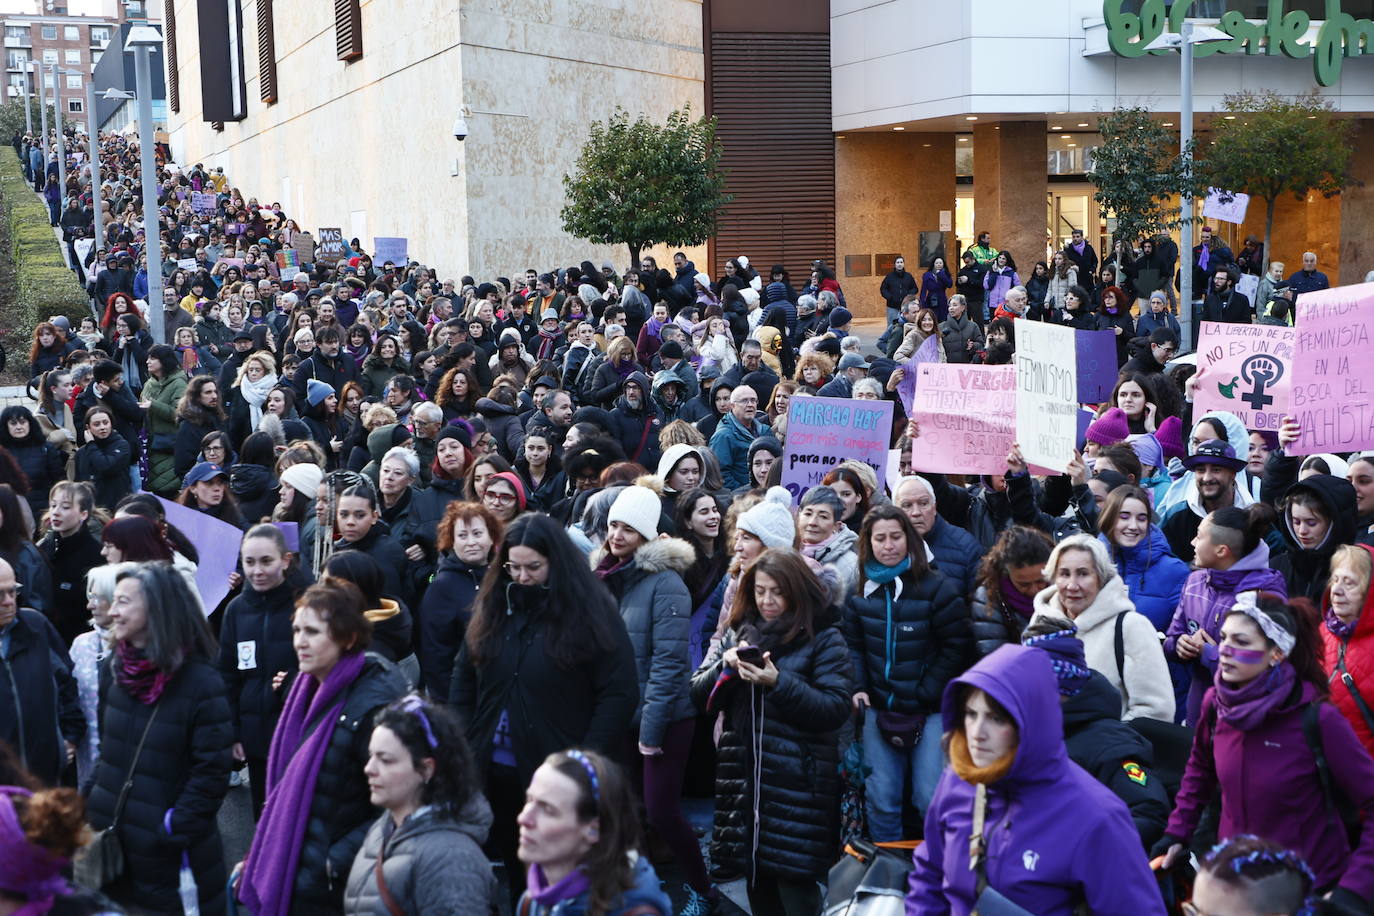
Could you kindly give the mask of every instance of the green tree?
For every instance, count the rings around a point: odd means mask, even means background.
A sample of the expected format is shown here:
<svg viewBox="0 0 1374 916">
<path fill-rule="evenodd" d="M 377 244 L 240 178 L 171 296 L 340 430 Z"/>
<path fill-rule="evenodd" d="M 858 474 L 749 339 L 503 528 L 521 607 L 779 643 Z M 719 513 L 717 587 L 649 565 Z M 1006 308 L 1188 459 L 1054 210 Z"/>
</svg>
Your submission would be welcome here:
<svg viewBox="0 0 1374 916">
<path fill-rule="evenodd" d="M 715 139 L 715 118 L 693 119 L 689 105 L 671 112 L 662 126 L 642 115 L 634 120 L 620 107 L 604 122 L 594 122 L 572 173 L 563 178 L 568 203 L 559 211 L 564 232 L 598 244 L 627 244 L 632 264 L 638 264 L 641 249 L 656 244 L 683 246 L 703 244 L 714 232 L 718 215 L 733 196 L 724 192 L 725 175 L 719 167 L 721 150 Z"/>
<path fill-rule="evenodd" d="M 16 133 L 23 134 L 25 130 L 24 99 L 16 99 L 0 104 L 0 137 L 6 142 Z M 29 102 L 34 134 L 37 135 L 41 127 L 41 116 L 37 98 L 31 98 Z M 49 129 L 51 130 L 55 122 L 55 116 L 53 108 L 50 104 L 46 106 Z M 84 122 L 84 114 L 80 116 Z"/>
<path fill-rule="evenodd" d="M 1280 196 L 1289 192 L 1301 201 L 1314 190 L 1330 198 L 1354 182 L 1350 170 L 1354 123 L 1337 117 L 1333 103 L 1321 98 L 1315 90 L 1292 99 L 1267 90 L 1260 92 L 1246 91 L 1226 96 L 1221 109 L 1235 119 L 1218 118 L 1213 129 L 1214 142 L 1198 169 L 1210 186 L 1234 192 L 1242 192 L 1265 201 L 1264 272 L 1268 271 L 1275 207 Z"/>
<path fill-rule="evenodd" d="M 1148 110 L 1140 107 L 1118 108 L 1099 118 L 1099 130 L 1104 142 L 1094 151 L 1091 178 L 1097 189 L 1094 196 L 1096 202 L 1114 213 L 1116 220 L 1116 239 L 1130 243 L 1172 229 L 1180 224 L 1180 213 L 1174 198 L 1188 190 L 1197 191 L 1178 148 L 1176 136 L 1153 118 Z"/>
</svg>

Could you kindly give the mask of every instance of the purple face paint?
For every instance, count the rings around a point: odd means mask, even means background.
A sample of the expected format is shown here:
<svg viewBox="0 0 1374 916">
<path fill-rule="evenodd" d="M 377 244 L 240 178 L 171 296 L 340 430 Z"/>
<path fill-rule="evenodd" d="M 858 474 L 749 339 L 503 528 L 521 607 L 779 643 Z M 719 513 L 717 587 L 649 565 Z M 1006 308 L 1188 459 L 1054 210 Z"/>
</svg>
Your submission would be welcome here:
<svg viewBox="0 0 1374 916">
<path fill-rule="evenodd" d="M 1248 665 L 1260 664 L 1264 661 L 1267 653 L 1263 650 L 1255 650 L 1243 649 L 1228 645 L 1223 645 L 1219 650 L 1220 655 L 1234 660 L 1238 663 Z"/>
</svg>

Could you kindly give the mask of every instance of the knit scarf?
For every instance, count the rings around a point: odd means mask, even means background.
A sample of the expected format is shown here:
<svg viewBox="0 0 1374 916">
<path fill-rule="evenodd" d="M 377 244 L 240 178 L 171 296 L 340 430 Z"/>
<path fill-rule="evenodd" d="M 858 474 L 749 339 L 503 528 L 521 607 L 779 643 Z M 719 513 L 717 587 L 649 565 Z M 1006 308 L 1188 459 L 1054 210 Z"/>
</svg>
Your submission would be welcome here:
<svg viewBox="0 0 1374 916">
<path fill-rule="evenodd" d="M 1358 623 L 1358 618 L 1348 623 L 1341 619 L 1329 605 L 1324 612 L 1324 623 L 1329 632 L 1337 638 L 1343 641 L 1348 640 L 1355 630 Z"/>
<path fill-rule="evenodd" d="M 533 902 L 543 909 L 552 909 L 555 905 L 564 901 L 574 899 L 590 890 L 591 882 L 586 872 L 579 868 L 572 871 L 559 881 L 551 885 L 547 884 L 542 869 L 537 865 L 530 865 L 527 875 L 527 891 Z"/>
<path fill-rule="evenodd" d="M 267 766 L 267 799 L 245 862 L 238 899 L 258 916 L 286 916 L 289 910 L 316 782 L 347 694 L 364 669 L 365 654 L 353 651 L 341 657 L 322 684 L 310 675 L 299 675 L 292 686 L 271 743 Z"/>
<path fill-rule="evenodd" d="M 250 428 L 256 430 L 261 419 L 263 406 L 266 398 L 278 382 L 278 377 L 274 374 L 266 374 L 255 382 L 251 380 L 245 375 L 241 381 L 239 387 L 240 393 L 248 404 L 250 412 Z"/>
<path fill-rule="evenodd" d="M 988 766 L 980 767 L 973 762 L 968 747 L 966 736 L 962 728 L 957 728 L 949 733 L 948 751 L 951 766 L 960 778 L 971 785 L 996 783 L 1007 775 L 1015 761 L 1016 748 Z"/>
<path fill-rule="evenodd" d="M 623 559 L 617 558 L 608 550 L 605 556 L 594 569 L 594 574 L 603 581 L 609 580 L 613 575 L 628 566 L 633 560 L 633 556 Z"/>
<path fill-rule="evenodd" d="M 651 317 L 646 322 L 643 327 L 644 332 L 651 337 L 658 339 L 661 335 L 661 330 L 667 323 Z"/>
<path fill-rule="evenodd" d="M 891 684 L 891 670 L 896 656 L 896 621 L 893 606 L 893 596 L 895 589 L 885 587 L 911 568 L 911 557 L 908 553 L 901 562 L 893 566 L 887 566 L 874 559 L 866 561 L 863 569 L 866 580 L 877 584 L 881 589 L 885 603 L 885 645 L 884 678 Z M 894 700 L 894 694 L 889 693 L 887 700 L 889 708 Z"/>
<path fill-rule="evenodd" d="M 559 337 L 559 331 L 550 331 L 540 328 L 538 333 L 539 341 L 537 352 L 537 358 L 541 360 L 553 358 Z"/>
<path fill-rule="evenodd" d="M 1003 604 L 1009 609 L 1027 620 L 1034 614 L 1034 597 L 1022 594 L 1015 586 L 1011 579 L 1004 575 L 999 584 L 999 592 Z"/>
<path fill-rule="evenodd" d="M 1290 663 L 1285 660 L 1265 673 L 1238 687 L 1231 686 L 1222 679 L 1222 670 L 1218 666 L 1214 683 L 1215 694 L 1220 716 L 1234 727 L 1242 731 L 1249 731 L 1261 724 L 1271 712 L 1287 701 L 1291 693 L 1296 677 L 1295 671 Z"/>
<path fill-rule="evenodd" d="M 161 670 L 145 656 L 144 652 L 126 641 L 120 641 L 115 648 L 115 665 L 114 672 L 117 684 L 144 706 L 156 703 L 174 673 Z"/>
</svg>

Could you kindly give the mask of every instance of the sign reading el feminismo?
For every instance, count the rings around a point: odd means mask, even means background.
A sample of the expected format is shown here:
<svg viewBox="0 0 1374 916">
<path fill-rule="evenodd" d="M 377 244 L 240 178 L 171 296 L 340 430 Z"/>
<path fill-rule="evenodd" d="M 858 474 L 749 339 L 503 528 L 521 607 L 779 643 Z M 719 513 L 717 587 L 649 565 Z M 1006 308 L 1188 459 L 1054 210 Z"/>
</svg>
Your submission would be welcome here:
<svg viewBox="0 0 1374 916">
<path fill-rule="evenodd" d="M 1228 10 L 1221 16 L 1215 28 L 1231 36 L 1231 40 L 1196 44 L 1193 49 L 1195 59 L 1216 54 L 1280 54 L 1292 59 L 1312 58 L 1317 83 L 1325 88 L 1335 85 L 1339 80 L 1344 58 L 1374 52 L 1374 21 L 1357 18 L 1343 11 L 1341 0 L 1326 0 L 1324 19 L 1312 43 L 1306 39 L 1313 17 L 1301 10 L 1285 10 L 1285 0 L 1270 0 L 1266 20 L 1248 20 L 1241 10 Z M 1147 50 L 1147 46 L 1166 31 L 1178 34 L 1186 18 L 1212 18 L 1200 11 L 1193 12 L 1194 0 L 1175 0 L 1170 8 L 1164 0 L 1104 0 L 1103 13 L 1107 25 L 1109 46 L 1116 55 L 1133 58 L 1148 54 L 1170 54 L 1172 49 Z M 1139 13 L 1130 12 L 1125 7 L 1138 5 Z"/>
</svg>

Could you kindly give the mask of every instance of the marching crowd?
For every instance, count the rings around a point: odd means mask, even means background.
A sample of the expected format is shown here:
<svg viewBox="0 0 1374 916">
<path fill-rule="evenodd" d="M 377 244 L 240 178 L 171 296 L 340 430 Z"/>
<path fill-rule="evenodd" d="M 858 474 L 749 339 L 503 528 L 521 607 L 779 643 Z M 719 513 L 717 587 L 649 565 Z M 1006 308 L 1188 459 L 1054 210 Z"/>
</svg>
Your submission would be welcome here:
<svg viewBox="0 0 1374 916">
<path fill-rule="evenodd" d="M 1024 279 L 984 233 L 952 274 L 938 257 L 918 280 L 900 259 L 881 287 L 891 319 L 874 352 L 860 343 L 837 275 L 821 261 L 798 286 L 786 269 L 732 258 L 715 278 L 688 260 L 533 268 L 516 277 L 445 279 L 416 261 L 375 263 L 358 242 L 297 262 L 299 226 L 276 204 L 244 195 L 219 171 L 160 162 L 156 176 L 139 176 L 136 143 L 108 135 L 94 149 L 73 136 L 57 217 L 95 309 L 75 327 L 62 316 L 35 327 L 29 361 L 37 404 L 0 415 L 0 913 L 220 912 L 229 904 L 254 914 L 470 913 L 692 915 L 726 911 L 721 887 L 742 881 L 755 916 L 819 914 L 829 870 L 856 844 L 920 839 L 904 870 L 907 913 L 1162 914 L 1189 885 L 1191 914 L 1369 913 L 1374 893 L 1374 726 L 1374 455 L 1289 455 L 1301 428 L 1251 432 L 1228 412 L 1193 413 L 1198 376 L 1182 362 L 1173 283 L 1177 254 L 1160 238 L 1120 247 L 1101 263 L 1081 233 Z M 940 361 L 997 364 L 1013 360 L 1018 319 L 1116 331 L 1121 376 L 1062 476 L 1036 477 L 1013 445 L 1003 474 L 958 478 L 911 468 L 911 442 L 922 434 L 895 394 L 913 355 L 934 334 Z M 791 400 L 815 396 L 892 401 L 901 477 L 891 489 L 867 463 L 842 460 L 797 500 L 781 485 Z M 1315 257 L 1290 279 L 1207 239 L 1193 254 L 1207 320 L 1291 321 L 1293 297 L 1317 288 Z M 245 860 L 227 864 L 216 817 L 232 782 L 247 779 L 256 826 Z M 48 137 L 14 140 L 36 190 L 58 181 Z M 164 338 L 148 333 L 145 255 L 162 262 Z M 235 552 L 226 598 L 202 601 L 201 566 Z M 143 239 L 138 187 L 145 177 L 158 183 L 160 240 Z M 714 821 L 704 850 L 683 809 L 689 795 L 710 796 Z M 168 520 L 169 502 L 213 519 L 228 540 Z M 1267 274 L 1257 309 L 1233 290 L 1242 271 Z M 214 194 L 214 213 L 192 209 L 192 193 Z M 83 245 L 98 218 L 107 247 Z"/>
</svg>

